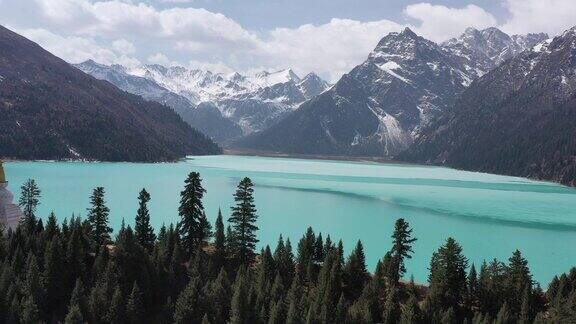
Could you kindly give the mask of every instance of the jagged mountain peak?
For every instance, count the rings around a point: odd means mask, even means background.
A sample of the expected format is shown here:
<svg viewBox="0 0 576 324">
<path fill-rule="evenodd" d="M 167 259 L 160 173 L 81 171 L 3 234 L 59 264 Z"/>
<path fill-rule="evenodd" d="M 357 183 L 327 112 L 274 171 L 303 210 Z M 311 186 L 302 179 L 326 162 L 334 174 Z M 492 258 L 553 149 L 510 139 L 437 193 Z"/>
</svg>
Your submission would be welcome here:
<svg viewBox="0 0 576 324">
<path fill-rule="evenodd" d="M 467 72 L 480 76 L 484 74 L 508 59 L 525 50 L 532 48 L 533 46 L 547 38 L 547 34 L 509 35 L 495 27 L 490 27 L 482 30 L 478 30 L 474 28 L 467 28 L 461 36 L 449 40 L 441 44 L 442 48 L 456 56 L 466 68 Z"/>
<path fill-rule="evenodd" d="M 402 155 L 404 159 L 414 162 L 431 162 L 470 170 L 552 180 L 576 186 L 576 161 L 574 157 L 576 145 L 576 129 L 573 125 L 576 121 L 576 87 L 576 29 L 572 28 L 557 37 L 539 43 L 530 50 L 525 50 L 500 64 L 476 81 L 462 94 L 453 107 L 420 133 L 413 146 Z M 545 34 L 533 34 L 536 38 L 545 37 Z"/>
<path fill-rule="evenodd" d="M 400 35 L 411 38 L 418 38 L 419 36 L 413 31 L 408 27 L 405 27 L 399 35 Z"/>
</svg>

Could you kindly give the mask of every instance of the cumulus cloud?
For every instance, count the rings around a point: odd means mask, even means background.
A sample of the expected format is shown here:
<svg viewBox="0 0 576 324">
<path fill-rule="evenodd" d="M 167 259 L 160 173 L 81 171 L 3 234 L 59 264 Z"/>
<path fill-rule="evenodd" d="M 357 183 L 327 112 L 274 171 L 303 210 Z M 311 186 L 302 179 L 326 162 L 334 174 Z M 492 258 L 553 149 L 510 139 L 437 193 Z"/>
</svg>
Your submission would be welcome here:
<svg viewBox="0 0 576 324">
<path fill-rule="evenodd" d="M 271 65 L 275 65 L 279 68 L 287 65 L 292 67 L 299 73 L 314 71 L 326 74 L 333 80 L 363 61 L 384 35 L 394 31 L 399 31 L 404 27 L 394 22 L 386 20 L 371 22 L 362 22 L 346 19 L 332 19 L 329 23 L 318 25 L 304 25 L 294 29 L 280 28 L 270 31 L 270 39 L 262 43 L 262 51 L 269 59 Z"/>
<path fill-rule="evenodd" d="M 112 43 L 103 46 L 91 39 L 82 37 L 74 36 L 64 37 L 53 33 L 44 29 L 16 29 L 17 32 L 41 45 L 47 50 L 57 56 L 62 58 L 71 63 L 79 63 L 87 60 L 92 59 L 105 64 L 120 64 L 128 66 L 138 65 L 139 61 L 133 57 L 126 55 L 127 53 L 120 51 L 114 49 L 114 44 L 122 44 L 126 45 L 124 40 L 117 40 Z"/>
<path fill-rule="evenodd" d="M 119 39 L 117 40 L 112 42 L 112 48 L 117 52 L 122 54 L 131 55 L 135 53 L 136 49 L 134 45 L 130 42 L 124 39 Z"/>
<path fill-rule="evenodd" d="M 572 0 L 506 0 L 505 5 L 512 17 L 502 25 L 503 30 L 510 33 L 517 33 L 519 34 L 533 32 L 546 32 L 552 36 L 557 35 L 570 28 L 576 25 L 576 1 Z"/>
<path fill-rule="evenodd" d="M 415 31 L 425 37 L 434 41 L 442 41 L 460 35 L 465 28 L 470 27 L 481 29 L 497 25 L 497 21 L 495 17 L 480 7 L 471 4 L 461 8 L 454 8 L 441 5 L 433 5 L 429 3 L 418 3 L 406 7 L 404 11 L 405 15 L 420 22 Z"/>
<path fill-rule="evenodd" d="M 150 55 L 147 59 L 148 63 L 155 64 L 163 65 L 165 66 L 169 66 L 173 65 L 173 63 L 165 54 L 161 53 L 157 53 Z"/>
<path fill-rule="evenodd" d="M 408 24 L 385 20 L 366 22 L 348 19 L 334 19 L 322 24 L 308 24 L 293 28 L 278 28 L 260 31 L 248 30 L 226 15 L 183 5 L 162 9 L 137 0 L 0 0 L 0 20 L 14 27 L 55 54 L 74 63 L 91 58 L 103 63 L 137 64 L 139 60 L 167 65 L 183 62 L 187 65 L 226 73 L 233 70 L 244 72 L 260 69 L 272 70 L 290 67 L 300 74 L 315 71 L 333 82 L 363 60 L 383 36 L 393 31 L 399 31 Z M 482 8 L 472 4 L 459 7 L 451 7 L 423 2 L 406 6 L 404 13 L 411 28 L 422 35 L 435 41 L 442 41 L 460 34 L 467 27 L 485 28 L 491 26 L 499 26 L 508 32 L 517 33 L 544 31 L 554 35 L 574 24 L 572 12 L 576 12 L 576 0 L 502 0 L 510 13 L 508 20 L 498 22 L 494 16 Z M 160 0 L 164 2 L 188 3 L 188 0 Z"/>
</svg>

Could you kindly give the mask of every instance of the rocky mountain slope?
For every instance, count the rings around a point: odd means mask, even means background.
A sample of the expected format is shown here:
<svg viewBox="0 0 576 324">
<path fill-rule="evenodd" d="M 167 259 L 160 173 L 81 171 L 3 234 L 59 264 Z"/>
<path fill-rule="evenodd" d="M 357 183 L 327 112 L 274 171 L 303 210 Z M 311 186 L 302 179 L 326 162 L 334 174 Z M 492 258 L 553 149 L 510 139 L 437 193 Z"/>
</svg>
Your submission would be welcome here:
<svg viewBox="0 0 576 324">
<path fill-rule="evenodd" d="M 220 152 L 219 147 L 203 135 L 189 126 L 171 109 L 163 105 L 147 101 L 138 96 L 125 93 L 109 83 L 95 79 L 49 53 L 36 44 L 0 26 L 0 117 L 0 157 L 27 159 L 91 159 L 111 161 L 162 161 L 173 160 L 189 154 L 215 154 Z"/>
<path fill-rule="evenodd" d="M 116 65 L 110 66 L 98 64 L 92 61 L 87 61 L 76 66 L 81 70 L 96 77 L 107 81 L 130 93 L 141 95 L 146 99 L 163 103 L 172 107 L 189 123 L 217 141 L 222 142 L 247 134 L 263 130 L 277 122 L 303 102 L 326 90 L 330 85 L 312 72 L 301 80 L 291 69 L 274 72 L 263 72 L 250 76 L 246 76 L 236 73 L 227 75 L 175 66 L 147 65 L 131 68 Z"/>
<path fill-rule="evenodd" d="M 441 44 L 442 48 L 452 53 L 461 59 L 467 70 L 478 75 L 482 75 L 488 72 L 506 60 L 511 58 L 545 40 L 548 39 L 548 35 L 544 33 L 521 35 L 513 35 L 511 36 L 496 28 L 492 27 L 482 30 L 478 30 L 474 28 L 467 28 L 460 37 L 451 39 Z"/>
<path fill-rule="evenodd" d="M 477 78 L 486 73 L 509 55 L 513 55 L 546 35 L 509 36 L 494 28 L 480 31 L 469 29 L 459 38 L 440 45 L 420 37 L 408 28 L 400 33 L 391 33 L 382 39 L 366 61 L 341 78 L 332 89 L 305 103 L 296 111 L 281 122 L 267 130 L 236 142 L 237 147 L 267 151 L 276 151 L 288 153 L 365 156 L 393 156 L 409 147 L 421 129 L 454 103 L 459 94 Z"/>
<path fill-rule="evenodd" d="M 576 27 L 551 40 L 540 43 L 529 51 L 525 51 L 491 71 L 472 85 L 446 114 L 424 131 L 411 149 L 399 157 L 409 161 L 443 164 L 459 168 L 551 180 L 576 186 L 576 80 Z"/>
<path fill-rule="evenodd" d="M 221 112 L 212 104 L 201 104 L 195 105 L 190 102 L 188 98 L 175 93 L 161 86 L 153 80 L 139 76 L 131 75 L 126 67 L 119 65 L 114 65 L 108 66 L 89 60 L 75 66 L 84 72 L 89 74 L 98 79 L 105 80 L 111 83 L 122 90 L 142 97 L 147 100 L 164 104 L 174 109 L 184 121 L 207 136 L 218 142 L 223 142 L 228 139 L 240 137 L 242 134 L 242 130 L 237 124 L 222 116 Z"/>
<path fill-rule="evenodd" d="M 408 28 L 400 33 L 392 33 L 382 39 L 366 61 L 341 78 L 334 87 L 306 103 L 280 123 L 263 132 L 239 142 L 238 146 L 254 149 L 279 151 L 291 153 L 345 155 L 376 156 L 393 155 L 407 148 L 412 142 L 413 134 L 432 117 L 453 103 L 456 94 L 461 93 L 477 75 L 469 73 L 459 59 L 436 44 L 417 35 Z"/>
</svg>

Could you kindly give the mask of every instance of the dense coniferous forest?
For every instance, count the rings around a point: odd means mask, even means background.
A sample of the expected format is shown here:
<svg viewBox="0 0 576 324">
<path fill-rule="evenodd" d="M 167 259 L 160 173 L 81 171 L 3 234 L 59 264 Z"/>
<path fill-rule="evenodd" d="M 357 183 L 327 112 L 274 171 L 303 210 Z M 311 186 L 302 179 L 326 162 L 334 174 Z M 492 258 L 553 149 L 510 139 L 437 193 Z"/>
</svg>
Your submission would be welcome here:
<svg viewBox="0 0 576 324">
<path fill-rule="evenodd" d="M 400 217 L 389 231 L 391 246 L 371 273 L 367 268 L 362 242 L 358 241 L 350 254 L 345 256 L 343 242 L 308 228 L 296 245 L 280 236 L 276 245 L 256 251 L 258 213 L 254 201 L 254 185 L 248 177 L 239 182 L 234 198 L 235 204 L 228 213 L 219 212 L 213 226 L 207 219 L 202 200 L 205 191 L 200 174 L 192 172 L 186 180 L 181 195 L 178 223 L 162 226 L 156 233 L 150 224 L 150 214 L 147 205 L 153 198 L 144 188 L 140 193 L 133 227 L 124 223 L 114 236 L 109 224 L 104 187 L 95 188 L 91 196 L 87 219 L 74 217 L 59 224 L 53 213 L 44 221 L 35 214 L 41 199 L 41 191 L 32 179 L 23 185 L 20 203 L 25 215 L 19 227 L 0 240 L 0 322 L 7 323 L 335 323 L 571 323 L 576 322 L 576 269 L 553 279 L 545 293 L 532 279 L 527 260 L 516 250 L 507 261 L 495 260 L 478 265 L 470 264 L 458 242 L 450 238 L 434 253 L 430 261 L 428 281 L 424 286 L 405 279 L 407 259 L 414 257 L 412 247 L 416 240 L 408 223 Z"/>
</svg>

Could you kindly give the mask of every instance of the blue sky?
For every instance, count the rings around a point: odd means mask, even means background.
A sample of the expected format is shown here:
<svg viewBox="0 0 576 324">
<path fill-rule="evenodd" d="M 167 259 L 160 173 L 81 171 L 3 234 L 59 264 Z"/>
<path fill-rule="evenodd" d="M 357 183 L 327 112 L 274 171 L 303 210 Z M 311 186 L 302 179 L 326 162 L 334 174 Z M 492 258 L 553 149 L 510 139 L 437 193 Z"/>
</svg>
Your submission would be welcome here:
<svg viewBox="0 0 576 324">
<path fill-rule="evenodd" d="M 404 8 L 410 4 L 418 3 L 420 1 L 392 0 L 189 0 L 155 0 L 147 2 L 161 8 L 180 7 L 187 7 L 204 8 L 214 12 L 220 12 L 240 23 L 244 27 L 256 30 L 265 30 L 277 27 L 285 27 L 292 28 L 311 23 L 318 24 L 327 23 L 333 18 L 345 18 L 363 21 L 374 21 L 384 19 L 388 19 L 396 21 L 411 21 L 403 13 Z M 509 15 L 502 2 L 495 0 L 469 1 L 453 0 L 444 0 L 440 1 L 433 1 L 434 4 L 456 7 L 466 4 L 475 4 L 487 10 L 499 18 L 503 19 Z"/>
<path fill-rule="evenodd" d="M 58 56 L 72 63 L 93 59 L 101 63 L 134 66 L 151 63 L 178 65 L 224 73 L 236 71 L 249 74 L 257 71 L 293 68 L 300 76 L 313 71 L 332 82 L 364 60 L 380 39 L 387 34 L 409 27 L 425 38 L 438 42 L 460 35 L 466 27 L 485 28 L 495 26 L 510 34 L 522 34 L 532 32 L 545 32 L 553 36 L 576 24 L 576 0 L 438 0 L 420 1 L 386 0 L 92 0 L 0 0 L 0 24 L 28 37 Z"/>
</svg>

